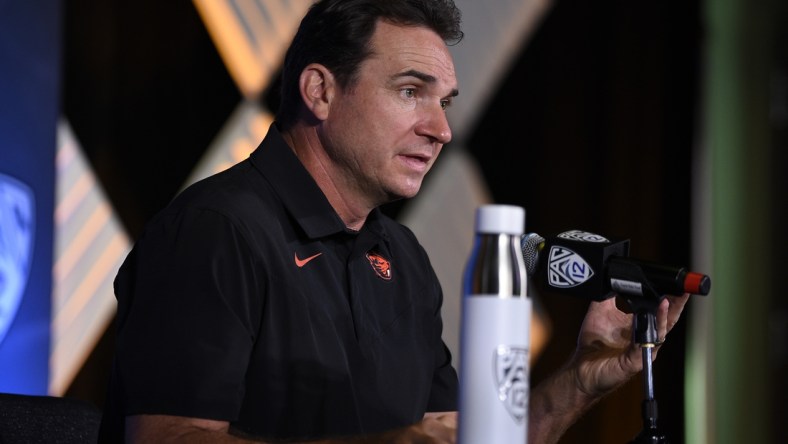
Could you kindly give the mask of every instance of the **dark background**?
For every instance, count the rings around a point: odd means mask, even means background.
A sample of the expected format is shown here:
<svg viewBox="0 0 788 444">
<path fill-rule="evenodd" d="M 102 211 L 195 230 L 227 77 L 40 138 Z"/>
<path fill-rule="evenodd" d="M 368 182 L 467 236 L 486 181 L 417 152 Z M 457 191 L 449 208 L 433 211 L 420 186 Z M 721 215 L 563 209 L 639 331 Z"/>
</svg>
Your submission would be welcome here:
<svg viewBox="0 0 788 444">
<path fill-rule="evenodd" d="M 528 230 L 550 235 L 573 227 L 632 239 L 631 255 L 673 264 L 690 264 L 691 168 L 699 123 L 701 49 L 704 41 L 699 0 L 648 2 L 625 0 L 587 1 L 557 1 L 511 68 L 466 145 L 479 163 L 496 202 L 518 204 L 528 208 Z M 70 0 L 65 3 L 65 26 L 63 110 L 132 239 L 140 234 L 143 224 L 172 198 L 241 98 L 190 1 L 107 2 L 103 0 Z M 603 401 L 570 430 L 561 442 L 625 442 L 640 430 L 641 379 L 637 379 Z M 682 442 L 684 425 L 683 393 L 686 313 L 661 351 L 655 366 L 656 397 L 660 404 L 660 425 L 674 443 Z M 552 342 L 531 372 L 535 384 L 564 362 L 574 348 L 575 336 L 586 309 L 584 302 L 544 294 L 540 299 L 553 323 Z M 103 405 L 115 334 L 111 326 L 67 394 Z M 776 352 L 775 372 L 785 368 L 785 357 Z M 778 141 L 785 142 L 785 128 L 774 129 Z M 776 189 L 785 190 L 785 180 L 776 173 Z M 775 310 L 786 310 L 785 302 L 774 300 Z M 404 203 L 386 208 L 394 216 Z M 263 98 L 268 104 L 276 103 L 274 95 Z M 775 58 L 784 69 L 785 56 Z M 781 252 L 774 262 L 787 259 Z"/>
<path fill-rule="evenodd" d="M 520 204 L 528 209 L 528 231 L 553 234 L 575 228 L 631 239 L 631 255 L 676 264 L 689 264 L 690 203 L 689 198 L 695 119 L 698 103 L 699 56 L 701 33 L 698 2 L 577 2 L 557 2 L 517 61 L 469 143 L 486 176 L 496 201 Z M 583 417 L 561 442 L 625 442 L 641 429 L 642 378 L 636 378 Z M 655 394 L 660 406 L 660 427 L 675 443 L 683 440 L 683 405 L 685 314 L 654 365 Z M 586 304 L 562 295 L 543 295 L 540 299 L 552 319 L 554 335 L 533 370 L 532 379 L 535 384 L 564 362 L 574 348 L 577 328 L 583 320 Z M 507 147 L 506 156 L 494 147 Z"/>
</svg>

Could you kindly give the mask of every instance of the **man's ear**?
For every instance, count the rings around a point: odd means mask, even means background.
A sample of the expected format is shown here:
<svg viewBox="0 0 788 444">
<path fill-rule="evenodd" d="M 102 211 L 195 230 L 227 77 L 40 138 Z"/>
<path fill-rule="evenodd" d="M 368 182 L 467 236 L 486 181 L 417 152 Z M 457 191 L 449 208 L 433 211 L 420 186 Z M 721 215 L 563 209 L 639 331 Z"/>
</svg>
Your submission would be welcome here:
<svg viewBox="0 0 788 444">
<path fill-rule="evenodd" d="M 335 80 L 333 74 L 323 65 L 314 63 L 305 67 L 300 76 L 299 83 L 299 88 L 305 107 L 310 110 L 316 119 L 321 120 L 325 120 L 328 116 L 331 101 L 334 95 L 336 86 Z"/>
</svg>

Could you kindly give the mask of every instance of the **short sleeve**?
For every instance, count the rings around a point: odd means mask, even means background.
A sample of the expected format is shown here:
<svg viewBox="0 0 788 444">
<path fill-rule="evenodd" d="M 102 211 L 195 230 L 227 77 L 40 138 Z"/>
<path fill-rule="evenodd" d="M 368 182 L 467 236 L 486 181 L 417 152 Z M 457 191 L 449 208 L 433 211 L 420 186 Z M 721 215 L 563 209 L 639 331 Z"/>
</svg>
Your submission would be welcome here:
<svg viewBox="0 0 788 444">
<path fill-rule="evenodd" d="M 244 390 L 244 377 L 259 324 L 259 315 L 263 295 L 257 284 L 259 268 L 242 235 L 223 215 L 210 210 L 182 209 L 163 213 L 149 226 L 122 267 L 115 282 L 118 305 L 118 338 L 115 363 L 125 404 L 125 414 L 163 414 L 233 421 L 240 411 Z"/>
</svg>

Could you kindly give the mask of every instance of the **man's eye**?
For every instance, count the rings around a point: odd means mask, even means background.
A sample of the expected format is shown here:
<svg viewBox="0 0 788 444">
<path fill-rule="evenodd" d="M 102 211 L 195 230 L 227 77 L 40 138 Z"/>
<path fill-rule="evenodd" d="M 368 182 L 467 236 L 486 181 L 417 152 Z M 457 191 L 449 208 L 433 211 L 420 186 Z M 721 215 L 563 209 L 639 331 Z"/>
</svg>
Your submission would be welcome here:
<svg viewBox="0 0 788 444">
<path fill-rule="evenodd" d="M 446 110 L 451 104 L 451 100 L 447 99 L 444 99 L 440 101 L 440 105 L 443 110 Z"/>
<path fill-rule="evenodd" d="M 414 88 L 406 88 L 402 90 L 402 93 L 404 97 L 409 99 L 415 97 L 416 92 Z"/>
</svg>

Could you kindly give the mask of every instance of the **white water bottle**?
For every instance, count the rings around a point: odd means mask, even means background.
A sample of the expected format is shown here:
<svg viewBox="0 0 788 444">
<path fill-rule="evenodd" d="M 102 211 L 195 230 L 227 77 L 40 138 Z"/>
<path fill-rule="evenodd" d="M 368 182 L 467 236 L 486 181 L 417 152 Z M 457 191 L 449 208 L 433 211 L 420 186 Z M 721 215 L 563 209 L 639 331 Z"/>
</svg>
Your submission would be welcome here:
<svg viewBox="0 0 788 444">
<path fill-rule="evenodd" d="M 461 334 L 459 424 L 458 438 L 459 444 L 521 444 L 527 441 L 529 383 L 529 354 L 532 301 L 527 294 L 527 276 L 520 246 L 520 240 L 525 225 L 525 210 L 521 207 L 505 205 L 486 205 L 477 209 L 475 242 L 464 275 Z"/>
</svg>

